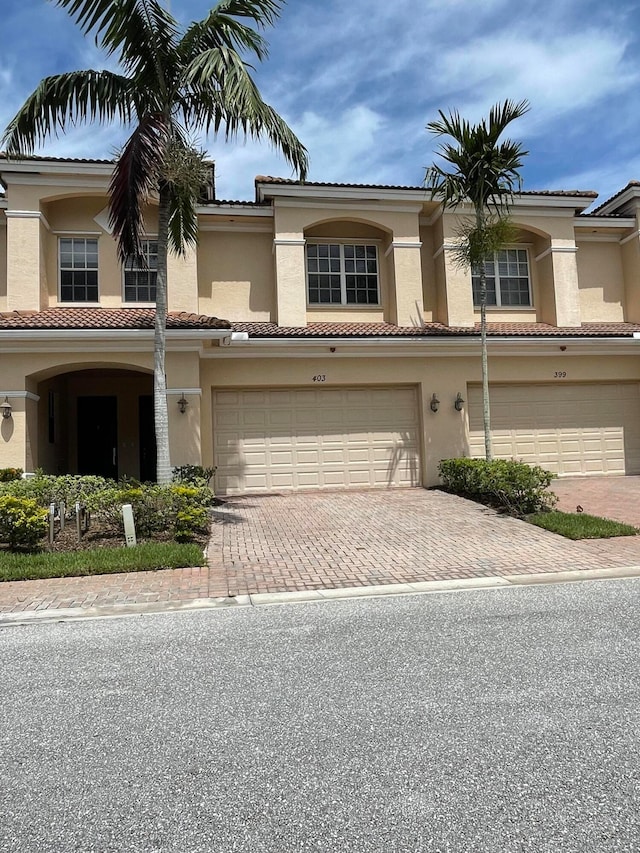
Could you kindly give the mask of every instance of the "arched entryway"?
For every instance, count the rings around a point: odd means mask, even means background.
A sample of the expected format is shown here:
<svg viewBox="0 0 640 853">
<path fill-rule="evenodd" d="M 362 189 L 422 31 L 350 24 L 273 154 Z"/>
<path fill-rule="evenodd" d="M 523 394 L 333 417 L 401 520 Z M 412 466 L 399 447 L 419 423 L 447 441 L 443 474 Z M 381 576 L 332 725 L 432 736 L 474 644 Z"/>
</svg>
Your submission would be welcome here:
<svg viewBox="0 0 640 853">
<path fill-rule="evenodd" d="M 61 474 L 65 473 L 92 474 L 116 479 L 125 476 L 148 481 L 156 478 L 156 455 L 153 410 L 153 379 L 151 373 L 122 367 L 106 366 L 67 370 L 40 379 L 37 385 L 38 407 L 38 466 L 48 473 Z"/>
</svg>

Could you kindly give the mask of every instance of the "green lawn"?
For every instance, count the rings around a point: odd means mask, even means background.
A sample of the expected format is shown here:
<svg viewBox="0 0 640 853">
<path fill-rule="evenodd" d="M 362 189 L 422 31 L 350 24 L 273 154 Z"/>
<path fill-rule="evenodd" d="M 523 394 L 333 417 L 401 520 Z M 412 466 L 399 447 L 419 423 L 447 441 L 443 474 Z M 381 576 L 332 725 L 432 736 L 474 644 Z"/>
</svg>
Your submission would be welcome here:
<svg viewBox="0 0 640 853">
<path fill-rule="evenodd" d="M 573 540 L 616 537 L 637 535 L 640 531 L 636 528 L 630 525 L 584 513 L 566 513 L 558 511 L 531 514 L 526 518 L 530 523 Z"/>
<path fill-rule="evenodd" d="M 7 581 L 131 572 L 197 566 L 205 564 L 202 548 L 196 544 L 181 544 L 173 543 L 144 543 L 132 548 L 109 548 L 81 551 L 26 554 L 0 551 L 0 581 Z"/>
</svg>

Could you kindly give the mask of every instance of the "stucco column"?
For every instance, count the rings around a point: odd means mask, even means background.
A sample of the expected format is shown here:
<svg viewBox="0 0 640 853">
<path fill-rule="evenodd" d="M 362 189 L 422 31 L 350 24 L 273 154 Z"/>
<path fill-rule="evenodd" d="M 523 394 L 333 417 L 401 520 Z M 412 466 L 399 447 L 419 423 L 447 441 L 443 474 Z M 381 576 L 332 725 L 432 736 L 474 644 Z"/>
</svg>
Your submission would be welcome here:
<svg viewBox="0 0 640 853">
<path fill-rule="evenodd" d="M 167 402 L 169 422 L 170 463 L 172 467 L 188 464 L 200 465 L 202 460 L 201 445 L 201 402 L 202 392 L 200 376 L 200 363 L 198 354 L 191 352 L 169 352 L 167 359 Z M 178 405 L 183 397 L 187 404 Z"/>
<path fill-rule="evenodd" d="M 201 398 L 202 392 L 200 388 L 167 389 L 167 400 L 169 417 L 170 462 L 172 467 L 184 465 L 202 465 L 201 442 Z M 180 411 L 178 404 L 183 395 L 187 403 L 184 413 Z"/>
<path fill-rule="evenodd" d="M 579 327 L 581 323 L 577 262 L 577 248 L 574 240 L 565 240 L 551 239 L 551 247 L 547 250 L 551 255 L 556 318 L 556 326 L 561 327 Z M 535 260 L 539 260 L 540 256 Z"/>
<path fill-rule="evenodd" d="M 289 327 L 304 327 L 307 323 L 307 306 L 305 260 L 305 239 L 301 236 L 293 238 L 274 238 L 276 293 L 277 325 Z"/>
<path fill-rule="evenodd" d="M 640 322 L 640 292 L 637 284 L 640 279 L 640 212 L 636 212 L 636 229 L 632 234 L 621 240 L 625 296 L 625 321 L 635 323 Z"/>
<path fill-rule="evenodd" d="M 37 460 L 37 410 L 38 396 L 28 392 L 0 389 L 0 402 L 7 398 L 12 407 L 11 418 L 0 417 L 0 467 L 17 467 L 30 472 L 34 470 Z"/>
<path fill-rule="evenodd" d="M 444 244 L 436 254 L 435 258 L 442 252 L 444 256 L 444 268 L 447 314 L 446 323 L 451 326 L 464 327 L 473 327 L 475 322 L 471 276 L 470 271 L 459 266 L 454 257 L 455 245 L 451 244 Z"/>
<path fill-rule="evenodd" d="M 198 312 L 198 290 L 197 251 L 195 247 L 187 247 L 185 255 L 177 255 L 170 251 L 167 258 L 168 276 L 167 288 L 168 312 Z"/>
<path fill-rule="evenodd" d="M 398 326 L 415 327 L 424 325 L 424 315 L 421 249 L 423 243 L 416 241 L 393 241 L 387 251 L 391 258 L 395 288 L 395 310 L 393 320 Z"/>
<path fill-rule="evenodd" d="M 5 214 L 7 219 L 7 311 L 20 310 L 40 311 L 41 307 L 40 299 L 42 270 L 41 265 L 41 247 L 40 243 L 41 215 L 39 211 L 6 210 Z"/>
</svg>

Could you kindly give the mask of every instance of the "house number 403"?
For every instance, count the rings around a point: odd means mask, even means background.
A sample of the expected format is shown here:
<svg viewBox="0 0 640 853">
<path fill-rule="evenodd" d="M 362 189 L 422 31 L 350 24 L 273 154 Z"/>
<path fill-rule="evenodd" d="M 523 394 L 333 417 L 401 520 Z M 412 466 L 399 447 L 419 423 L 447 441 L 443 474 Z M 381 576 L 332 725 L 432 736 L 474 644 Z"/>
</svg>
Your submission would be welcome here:
<svg viewBox="0 0 640 853">
<path fill-rule="evenodd" d="M 317 374 L 312 377 L 313 382 L 325 382 L 326 380 L 326 375 L 324 374 Z"/>
</svg>

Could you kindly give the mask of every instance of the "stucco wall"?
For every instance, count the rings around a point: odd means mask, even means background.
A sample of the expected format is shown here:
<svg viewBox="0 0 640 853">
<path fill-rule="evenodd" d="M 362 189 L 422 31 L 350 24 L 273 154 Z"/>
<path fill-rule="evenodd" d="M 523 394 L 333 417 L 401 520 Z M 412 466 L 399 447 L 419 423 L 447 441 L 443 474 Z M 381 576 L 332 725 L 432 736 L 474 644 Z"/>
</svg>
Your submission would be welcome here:
<svg viewBox="0 0 640 853">
<path fill-rule="evenodd" d="M 86 237 L 98 240 L 98 274 L 99 302 L 101 306 L 113 308 L 137 304 L 123 302 L 123 272 L 118 257 L 115 239 L 94 220 L 97 216 L 102 223 L 106 215 L 106 197 L 62 198 L 43 204 L 43 210 L 51 229 L 42 234 L 47 287 L 47 303 L 52 307 L 59 304 L 59 271 L 58 248 L 60 237 Z M 145 214 L 145 233 L 153 238 L 157 230 L 157 217 L 155 208 L 149 208 Z M 197 310 L 197 307 L 184 308 L 185 300 L 180 299 L 178 308 L 173 310 Z M 180 281 L 175 289 L 188 287 L 188 281 Z M 169 289 L 171 293 L 172 277 L 169 278 Z M 193 306 L 195 295 L 190 301 Z M 174 263 L 172 258 L 169 267 Z"/>
<path fill-rule="evenodd" d="M 409 384 L 418 386 L 423 432 L 422 438 L 423 484 L 432 485 L 438 482 L 437 465 L 441 458 L 466 454 L 468 450 L 468 424 L 466 406 L 461 413 L 455 411 L 453 403 L 458 391 L 467 399 L 467 385 L 481 382 L 480 354 L 452 358 L 444 356 L 423 358 L 341 358 L 339 345 L 334 354 L 327 352 L 311 358 L 211 359 L 201 362 L 201 377 L 203 392 L 202 415 L 202 464 L 213 465 L 212 393 L 221 388 L 314 387 L 313 376 L 322 373 L 328 378 L 323 387 Z M 570 344 L 564 351 L 549 346 L 544 356 L 490 355 L 489 371 L 491 383 L 524 383 L 619 381 L 640 381 L 640 359 L 633 355 L 615 356 L 572 356 Z M 429 402 L 434 391 L 440 401 L 440 410 L 435 414 L 429 409 Z M 556 373 L 567 374 L 563 380 L 556 379 Z"/>
<path fill-rule="evenodd" d="M 582 241 L 578 243 L 578 252 L 577 256 L 579 283 L 581 316 L 582 322 L 624 322 L 624 281 L 621 248 L 618 243 Z"/>
<path fill-rule="evenodd" d="M 199 312 L 235 321 L 272 321 L 275 315 L 275 284 L 273 250 L 273 236 L 269 233 L 260 233 L 225 231 L 203 231 L 200 236 L 198 251 L 198 286 Z"/>
<path fill-rule="evenodd" d="M 0 211 L 0 312 L 7 310 L 7 258 L 6 245 L 7 235 L 6 220 L 3 211 Z"/>
<path fill-rule="evenodd" d="M 625 286 L 625 318 L 627 322 L 640 323 L 640 237 L 636 236 L 622 244 L 622 258 Z M 640 214 L 638 214 L 638 226 L 640 226 Z"/>
</svg>

